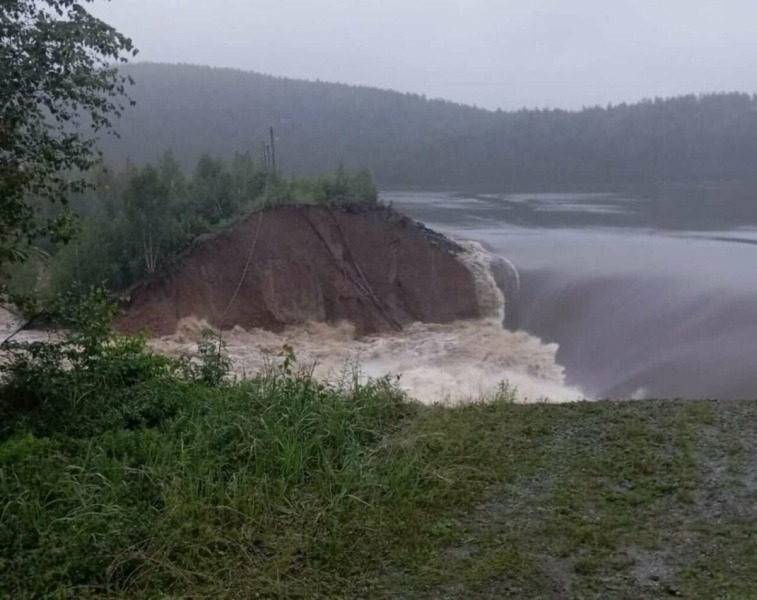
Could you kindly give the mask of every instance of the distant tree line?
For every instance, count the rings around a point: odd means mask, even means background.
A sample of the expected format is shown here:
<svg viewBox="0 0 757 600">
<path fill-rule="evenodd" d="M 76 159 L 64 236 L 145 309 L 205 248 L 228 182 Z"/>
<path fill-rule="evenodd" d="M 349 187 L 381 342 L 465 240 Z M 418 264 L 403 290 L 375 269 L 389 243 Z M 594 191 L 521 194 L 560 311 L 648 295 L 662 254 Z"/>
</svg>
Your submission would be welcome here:
<svg viewBox="0 0 757 600">
<path fill-rule="evenodd" d="M 259 209 L 286 203 L 326 203 L 377 202 L 377 189 L 369 171 L 349 173 L 342 167 L 329 174 L 311 178 L 283 177 L 249 154 L 237 154 L 228 162 L 203 155 L 188 176 L 171 153 L 167 153 L 155 163 L 139 166 L 129 165 L 118 171 L 100 169 L 93 174 L 95 187 L 89 192 L 70 199 L 71 208 L 81 216 L 78 235 L 68 245 L 56 246 L 49 241 L 40 240 L 36 259 L 16 269 L 12 281 L 15 293 L 27 293 L 36 289 L 48 297 L 77 284 L 106 286 L 118 290 L 156 271 L 163 263 L 201 235 L 217 230 Z"/>
<path fill-rule="evenodd" d="M 230 159 L 235 152 L 256 148 L 252 141 L 267 138 L 269 125 L 274 124 L 279 167 L 285 172 L 312 176 L 342 162 L 349 168 L 369 168 L 382 185 L 431 185 L 585 183 L 755 179 L 757 158 L 757 96 L 735 93 L 676 97 L 574 111 L 552 110 L 489 111 L 419 96 L 346 85 L 290 80 L 231 70 L 183 65 L 139 64 L 124 69 L 137 82 L 131 92 L 138 104 L 122 119 L 122 140 L 108 139 L 102 147 L 110 164 L 155 161 L 165 150 L 172 150 L 178 162 L 189 167 L 205 152 Z"/>
<path fill-rule="evenodd" d="M 581 111 L 541 110 L 502 113 L 497 124 L 484 132 L 439 140 L 404 153 L 376 171 L 389 182 L 414 184 L 497 183 L 508 185 L 550 183 L 629 183 L 674 181 L 753 180 L 757 175 L 757 96 L 733 93 L 646 100 L 639 103 L 585 109 Z"/>
<path fill-rule="evenodd" d="M 270 126 L 275 128 L 277 163 L 280 170 L 303 176 L 317 175 L 340 163 L 353 170 L 383 164 L 414 145 L 448 135 L 463 135 L 475 131 L 483 131 L 496 120 L 494 114 L 452 103 L 426 100 L 421 97 L 352 86 L 290 80 L 232 70 L 184 65 L 137 64 L 125 67 L 121 70 L 137 82 L 129 91 L 136 103 L 124 116 L 119 125 L 120 140 L 106 138 L 101 145 L 109 165 L 124 165 L 128 160 L 138 164 L 156 161 L 164 151 L 171 150 L 182 165 L 188 169 L 205 153 L 229 159 L 237 152 L 259 152 L 259 140 L 267 140 Z"/>
</svg>

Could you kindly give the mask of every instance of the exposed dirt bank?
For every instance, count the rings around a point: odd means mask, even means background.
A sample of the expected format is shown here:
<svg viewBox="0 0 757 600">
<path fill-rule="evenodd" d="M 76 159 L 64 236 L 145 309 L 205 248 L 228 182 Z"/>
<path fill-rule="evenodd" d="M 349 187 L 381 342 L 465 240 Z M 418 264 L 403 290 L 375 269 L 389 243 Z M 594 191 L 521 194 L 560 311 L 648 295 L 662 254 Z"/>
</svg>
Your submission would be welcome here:
<svg viewBox="0 0 757 600">
<path fill-rule="evenodd" d="M 476 275 L 458 256 L 466 253 L 463 247 L 384 206 L 353 206 L 339 209 L 322 206 L 284 206 L 251 216 L 218 234 L 198 241 L 162 272 L 132 289 L 128 305 L 115 326 L 128 334 L 146 330 L 155 335 L 173 335 L 182 319 L 192 317 L 202 319 L 217 328 L 260 328 L 280 333 L 287 326 L 310 322 L 352 322 L 358 335 L 397 330 L 413 322 L 444 323 L 491 316 L 486 302 L 482 304 Z"/>
</svg>

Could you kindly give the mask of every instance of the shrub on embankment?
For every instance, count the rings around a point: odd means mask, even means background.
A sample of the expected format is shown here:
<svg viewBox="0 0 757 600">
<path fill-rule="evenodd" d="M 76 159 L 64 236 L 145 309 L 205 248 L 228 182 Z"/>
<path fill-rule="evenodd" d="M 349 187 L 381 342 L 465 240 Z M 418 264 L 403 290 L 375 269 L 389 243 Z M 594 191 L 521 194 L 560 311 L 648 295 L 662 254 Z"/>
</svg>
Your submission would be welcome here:
<svg viewBox="0 0 757 600">
<path fill-rule="evenodd" d="M 0 403 L 0 596 L 17 598 L 155 594 L 220 589 L 226 580 L 242 578 L 254 589 L 270 592 L 311 569 L 326 569 L 336 576 L 383 560 L 384 538 L 371 541 L 371 532 L 390 523 L 394 515 L 417 508 L 434 480 L 418 453 L 392 440 L 411 408 L 389 380 L 360 383 L 350 376 L 336 384 L 323 384 L 298 371 L 290 350 L 269 374 L 242 383 L 221 379 L 225 368 L 221 352 L 206 351 L 201 362 L 178 361 L 149 354 L 142 339 L 114 335 L 108 327 L 109 305 L 102 294 L 62 313 L 71 330 L 56 341 L 14 345 L 4 367 Z"/>
<path fill-rule="evenodd" d="M 134 282 L 152 274 L 198 237 L 218 231 L 256 211 L 284 204 L 317 204 L 338 205 L 354 203 L 375 204 L 378 199 L 377 188 L 368 170 L 350 174 L 341 167 L 332 172 L 310 178 L 288 177 L 272 170 L 246 154 L 240 154 L 227 163 L 204 156 L 191 173 L 186 174 L 169 153 L 157 163 L 139 167 L 128 166 L 120 171 L 102 170 L 91 175 L 93 186 L 87 193 L 69 198 L 70 206 L 78 216 L 78 235 L 67 245 L 54 244 L 43 239 L 36 240 L 32 259 L 12 269 L 11 290 L 17 294 L 39 293 L 50 298 L 75 284 L 98 285 L 105 284 L 112 289 L 124 289 Z"/>
</svg>

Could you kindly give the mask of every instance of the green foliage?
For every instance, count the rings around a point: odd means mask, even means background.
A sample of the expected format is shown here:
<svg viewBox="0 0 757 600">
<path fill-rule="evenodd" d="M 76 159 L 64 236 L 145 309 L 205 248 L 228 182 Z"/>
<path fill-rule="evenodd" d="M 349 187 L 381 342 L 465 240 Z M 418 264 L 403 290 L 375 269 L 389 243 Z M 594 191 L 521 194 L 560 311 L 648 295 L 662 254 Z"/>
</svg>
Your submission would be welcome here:
<svg viewBox="0 0 757 600">
<path fill-rule="evenodd" d="M 186 65 L 130 64 L 127 71 L 139 81 L 133 92 L 139 104 L 124 117 L 123 140 L 107 140 L 103 147 L 111 164 L 122 165 L 129 156 L 146 162 L 156 160 L 165 148 L 172 148 L 181 163 L 189 168 L 205 152 L 227 159 L 254 139 L 263 139 L 272 123 L 276 126 L 278 162 L 286 171 L 302 176 L 313 176 L 343 161 L 348 169 L 368 167 L 382 185 L 491 185 L 516 187 L 553 185 L 657 182 L 661 181 L 754 180 L 757 155 L 756 95 L 729 93 L 652 99 L 630 104 L 589 107 L 579 111 L 547 110 L 489 111 L 414 95 L 345 85 L 292 80 L 230 70 Z"/>
<path fill-rule="evenodd" d="M 240 576 L 234 586 L 240 594 L 247 585 L 268 595 L 279 586 L 275 581 L 276 564 L 290 573 L 284 578 L 296 580 L 308 572 L 334 568 L 335 560 L 375 565 L 382 557 L 369 555 L 370 544 L 356 552 L 355 539 L 369 540 L 375 523 L 390 516 L 384 513 L 425 490 L 427 476 L 400 450 L 383 449 L 380 442 L 403 412 L 393 392 L 381 383 L 343 393 L 301 377 L 280 376 L 268 381 L 254 381 L 220 393 L 199 386 L 188 394 L 179 414 L 156 429 L 110 430 L 95 437 L 13 438 L 0 445 L 0 495 L 4 508 L 0 545 L 0 594 L 16 597 L 56 596 L 64 599 L 113 594 L 128 597 L 220 591 L 221 581 Z"/>
<path fill-rule="evenodd" d="M 142 249 L 145 270 L 149 274 L 154 273 L 159 261 L 171 244 L 177 233 L 172 217 L 174 211 L 170 183 L 167 177 L 162 176 L 158 170 L 149 165 L 133 175 L 127 185 L 123 195 L 123 208 L 126 220 L 131 227 L 131 236 Z"/>
<path fill-rule="evenodd" d="M 293 177 L 287 180 L 279 180 L 273 190 L 272 203 L 277 204 L 287 203 L 292 204 L 296 203 L 342 205 L 358 203 L 374 204 L 378 202 L 378 189 L 369 171 L 361 170 L 354 174 L 348 173 L 342 164 L 336 171 L 313 178 L 301 178 Z"/>
<path fill-rule="evenodd" d="M 269 594 L 278 587 L 272 570 L 317 572 L 326 568 L 351 573 L 345 559 L 376 565 L 383 557 L 373 553 L 381 544 L 355 548 L 355 538 L 368 540 L 376 525 L 389 519 L 397 507 L 424 496 L 433 478 L 411 453 L 386 443 L 409 410 L 402 395 L 387 381 L 322 384 L 295 370 L 291 348 L 283 365 L 260 379 L 220 386 L 226 375 L 216 344 L 202 345 L 197 369 L 148 354 L 141 338 L 125 338 L 109 332 L 111 305 L 103 291 L 96 290 L 77 302 L 64 301 L 60 314 L 71 329 L 60 342 L 17 345 L 4 369 L 0 442 L 0 596 L 76 598 L 109 595 L 130 597 L 219 591 L 218 586 L 231 572 L 245 573 L 236 585 L 240 591 L 249 584 Z"/>
<path fill-rule="evenodd" d="M 225 165 L 221 162 L 204 155 L 200 159 L 195 169 L 191 187 L 192 191 L 191 203 L 198 216 L 207 223 L 217 223 L 233 214 L 241 199 L 232 197 L 232 177 Z"/>
<path fill-rule="evenodd" d="M 116 310 L 105 291 L 96 289 L 84 294 L 72 292 L 61 295 L 54 312 L 56 319 L 64 329 L 59 338 L 45 342 L 9 342 L 2 370 L 2 387 L 0 393 L 0 440 L 26 430 L 37 436 L 64 435 L 91 435 L 106 429 L 120 427 L 131 428 L 158 423 L 175 412 L 179 391 L 176 375 L 181 365 L 166 358 L 147 352 L 145 338 L 122 336 L 111 331 L 110 320 Z"/>
<path fill-rule="evenodd" d="M 325 385 L 299 370 L 293 348 L 284 347 L 280 364 L 264 376 L 244 382 L 229 382 L 214 362 L 220 353 L 215 343 L 206 344 L 195 369 L 148 354 L 142 340 L 116 337 L 107 328 L 111 305 L 102 290 L 63 301 L 60 313 L 71 330 L 62 340 L 16 350 L 4 365 L 0 402 L 0 598 L 227 598 L 444 597 L 452 589 L 464 597 L 551 597 L 567 590 L 576 597 L 683 595 L 687 597 L 754 597 L 757 549 L 752 531 L 755 513 L 752 483 L 757 462 L 752 450 L 757 413 L 754 402 L 661 402 L 516 405 L 506 384 L 492 402 L 455 407 L 410 405 L 389 379 L 361 383 L 357 376 Z M 17 403 L 18 393 L 34 399 L 32 404 Z"/>
<path fill-rule="evenodd" d="M 46 294 L 50 296 L 77 283 L 92 285 L 104 284 L 115 289 L 123 289 L 136 280 L 154 272 L 199 236 L 219 229 L 259 209 L 287 203 L 377 203 L 377 190 L 369 172 L 363 171 L 353 175 L 341 168 L 333 173 L 310 179 L 282 177 L 274 174 L 246 154 L 238 155 L 228 164 L 206 156 L 202 158 L 190 177 L 186 177 L 172 155 L 166 154 L 155 166 L 131 167 L 119 173 L 97 173 L 98 187 L 88 194 L 74 199 L 71 204 L 83 217 L 79 238 L 52 255 L 44 280 L 47 285 Z"/>
<path fill-rule="evenodd" d="M 388 160 L 395 160 L 398 152 L 405 152 L 437 137 L 476 135 L 495 123 L 495 118 L 487 112 L 443 101 L 430 101 L 418 95 L 402 94 L 352 86 L 290 80 L 231 70 L 183 65 L 159 65 L 141 63 L 124 69 L 138 81 L 131 92 L 138 104 L 124 116 L 121 140 L 103 140 L 102 148 L 111 165 L 120 166 L 129 159 L 154 163 L 165 149 L 171 148 L 184 168 L 192 168 L 204 153 L 228 160 L 240 149 L 250 148 L 250 140 L 267 139 L 270 125 L 275 127 L 278 170 L 304 177 L 316 176 L 343 162 L 348 171 L 368 167 L 376 174 Z"/>
<path fill-rule="evenodd" d="M 29 433 L 5 440 L 0 446 L 0 465 L 7 466 L 21 463 L 26 460 L 32 457 L 38 449 L 42 442 Z"/>
<path fill-rule="evenodd" d="M 214 332 L 207 332 L 199 343 L 197 350 L 197 360 L 187 359 L 182 365 L 182 371 L 186 379 L 209 386 L 218 387 L 225 383 L 228 379 L 232 364 L 226 353 L 226 343 Z"/>
<path fill-rule="evenodd" d="M 136 53 L 130 40 L 87 12 L 86 5 L 92 0 L 9 0 L 0 4 L 0 276 L 11 263 L 24 262 L 28 257 L 29 245 L 42 235 L 63 241 L 71 235 L 71 214 L 60 210 L 52 217 L 39 208 L 40 202 L 65 204 L 68 194 L 84 191 L 89 182 L 80 175 L 95 165 L 100 157 L 94 146 L 95 138 L 81 132 L 85 126 L 95 135 L 111 128 L 113 118 L 121 116 L 128 77 L 120 76 L 113 63 L 126 62 L 125 55 Z"/>
<path fill-rule="evenodd" d="M 6 279 L 5 283 L 0 285 L 5 287 L 5 292 L 11 300 L 11 303 L 16 304 L 17 308 L 22 308 L 25 299 L 33 300 L 35 294 L 38 290 L 41 276 L 44 271 L 44 267 L 49 257 L 45 252 L 32 252 L 24 262 L 18 262 L 9 264 L 5 270 L 5 275 Z"/>
</svg>

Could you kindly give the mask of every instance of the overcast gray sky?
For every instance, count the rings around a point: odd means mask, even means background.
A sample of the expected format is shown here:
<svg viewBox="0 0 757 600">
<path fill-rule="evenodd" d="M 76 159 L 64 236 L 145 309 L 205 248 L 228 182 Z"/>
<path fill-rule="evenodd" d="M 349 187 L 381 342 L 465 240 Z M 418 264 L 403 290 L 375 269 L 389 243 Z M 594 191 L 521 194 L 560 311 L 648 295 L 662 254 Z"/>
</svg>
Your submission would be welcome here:
<svg viewBox="0 0 757 600">
<path fill-rule="evenodd" d="M 490 108 L 549 107 L 570 108 L 649 97 L 711 91 L 757 91 L 757 0 L 354 0 L 113 0 L 109 3 L 97 0 L 92 11 L 134 39 L 141 51 L 140 60 L 225 66 L 289 77 L 333 81 L 410 91 Z"/>
</svg>

